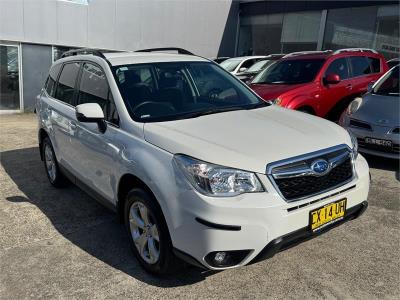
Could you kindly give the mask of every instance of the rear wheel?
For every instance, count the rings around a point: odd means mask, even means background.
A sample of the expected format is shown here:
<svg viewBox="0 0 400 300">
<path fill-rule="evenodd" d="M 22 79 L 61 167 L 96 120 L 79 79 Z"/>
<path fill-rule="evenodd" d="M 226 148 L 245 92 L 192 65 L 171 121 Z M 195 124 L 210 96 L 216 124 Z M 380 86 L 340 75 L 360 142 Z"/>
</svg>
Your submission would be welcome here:
<svg viewBox="0 0 400 300">
<path fill-rule="evenodd" d="M 151 195 L 142 189 L 132 189 L 127 195 L 124 208 L 124 216 L 125 226 L 129 234 L 132 250 L 143 268 L 149 272 L 158 275 L 162 275 L 172 273 L 181 265 L 172 252 L 173 247 L 165 220 L 160 209 Z"/>
<path fill-rule="evenodd" d="M 52 144 L 49 138 L 47 136 L 43 141 L 42 146 L 44 166 L 46 171 L 47 176 L 49 180 L 52 185 L 58 188 L 65 186 L 65 185 L 67 181 L 63 174 L 60 171 Z"/>
</svg>

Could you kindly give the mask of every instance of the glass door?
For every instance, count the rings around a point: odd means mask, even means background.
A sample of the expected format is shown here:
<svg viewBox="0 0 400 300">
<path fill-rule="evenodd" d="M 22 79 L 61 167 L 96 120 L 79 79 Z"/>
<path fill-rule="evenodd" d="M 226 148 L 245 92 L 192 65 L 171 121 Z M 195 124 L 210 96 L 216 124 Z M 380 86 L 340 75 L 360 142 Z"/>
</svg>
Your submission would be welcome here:
<svg viewBox="0 0 400 300">
<path fill-rule="evenodd" d="M 20 85 L 19 74 L 19 50 L 18 46 L 6 45 L 0 44 L 0 111 L 15 110 L 20 111 Z"/>
</svg>

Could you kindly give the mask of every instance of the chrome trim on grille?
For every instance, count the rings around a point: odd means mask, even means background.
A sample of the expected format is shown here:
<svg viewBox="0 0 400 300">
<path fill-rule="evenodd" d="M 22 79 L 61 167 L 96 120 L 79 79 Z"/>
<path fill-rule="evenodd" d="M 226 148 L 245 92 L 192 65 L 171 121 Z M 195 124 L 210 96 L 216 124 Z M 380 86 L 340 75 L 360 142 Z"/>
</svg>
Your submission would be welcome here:
<svg viewBox="0 0 400 300">
<path fill-rule="evenodd" d="M 266 168 L 266 174 L 275 189 L 282 198 L 287 202 L 293 202 L 312 197 L 335 189 L 352 181 L 356 176 L 353 153 L 351 148 L 345 144 L 340 145 L 317 151 L 291 158 L 282 160 L 268 164 Z M 350 157 L 352 166 L 352 177 L 345 181 L 337 185 L 321 191 L 312 194 L 289 200 L 285 198 L 275 180 L 276 179 L 290 178 L 314 175 L 314 171 L 306 164 L 306 160 L 322 158 L 320 156 L 331 154 L 341 150 L 347 150 L 347 151 L 329 159 L 330 170 L 331 170 L 342 163 Z M 296 163 L 299 164 L 286 168 L 289 170 L 273 171 L 277 168 Z"/>
</svg>

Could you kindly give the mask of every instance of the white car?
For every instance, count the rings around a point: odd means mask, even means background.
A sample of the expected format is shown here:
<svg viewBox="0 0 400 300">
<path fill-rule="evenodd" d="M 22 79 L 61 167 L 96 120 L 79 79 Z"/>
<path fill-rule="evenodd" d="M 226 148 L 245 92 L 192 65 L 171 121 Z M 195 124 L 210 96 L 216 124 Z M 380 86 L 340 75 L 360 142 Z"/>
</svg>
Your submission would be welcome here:
<svg viewBox="0 0 400 300">
<path fill-rule="evenodd" d="M 66 177 L 97 199 L 116 211 L 124 222 L 136 257 L 145 269 L 155 274 L 163 274 L 173 271 L 179 264 L 177 258 L 208 269 L 217 270 L 241 266 L 264 257 L 268 257 L 293 244 L 317 235 L 343 222 L 357 217 L 366 209 L 369 186 L 369 168 L 364 158 L 357 153 L 357 144 L 347 131 L 334 123 L 303 113 L 285 109 L 263 101 L 242 82 L 211 61 L 178 49 L 178 54 L 150 52 L 103 53 L 93 50 L 73 50 L 52 65 L 46 85 L 37 99 L 36 108 L 39 124 L 39 144 L 46 172 L 51 184 L 57 187 L 63 186 Z M 309 255 L 325 251 L 319 248 Z"/>
<path fill-rule="evenodd" d="M 257 62 L 261 60 L 266 58 L 266 56 L 246 56 L 242 57 L 238 57 L 227 59 L 220 63 L 220 66 L 226 70 L 227 71 L 234 75 L 236 75 L 240 74 L 244 72 L 253 65 Z"/>
</svg>

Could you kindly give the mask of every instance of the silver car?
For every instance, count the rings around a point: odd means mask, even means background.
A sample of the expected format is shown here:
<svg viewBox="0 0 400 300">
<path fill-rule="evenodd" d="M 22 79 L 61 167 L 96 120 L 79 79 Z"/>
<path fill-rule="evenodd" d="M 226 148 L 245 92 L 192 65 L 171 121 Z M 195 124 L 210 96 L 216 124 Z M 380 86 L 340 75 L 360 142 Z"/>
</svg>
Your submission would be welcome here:
<svg viewBox="0 0 400 300">
<path fill-rule="evenodd" d="M 399 86 L 399 66 L 396 66 L 383 75 L 376 83 L 371 86 L 366 94 L 361 98 L 356 98 L 342 115 L 340 121 L 340 125 L 350 130 L 357 138 L 360 151 L 369 154 L 390 158 L 399 159 L 400 141 L 400 136 L 399 132 L 400 124 L 400 109 Z"/>
</svg>

